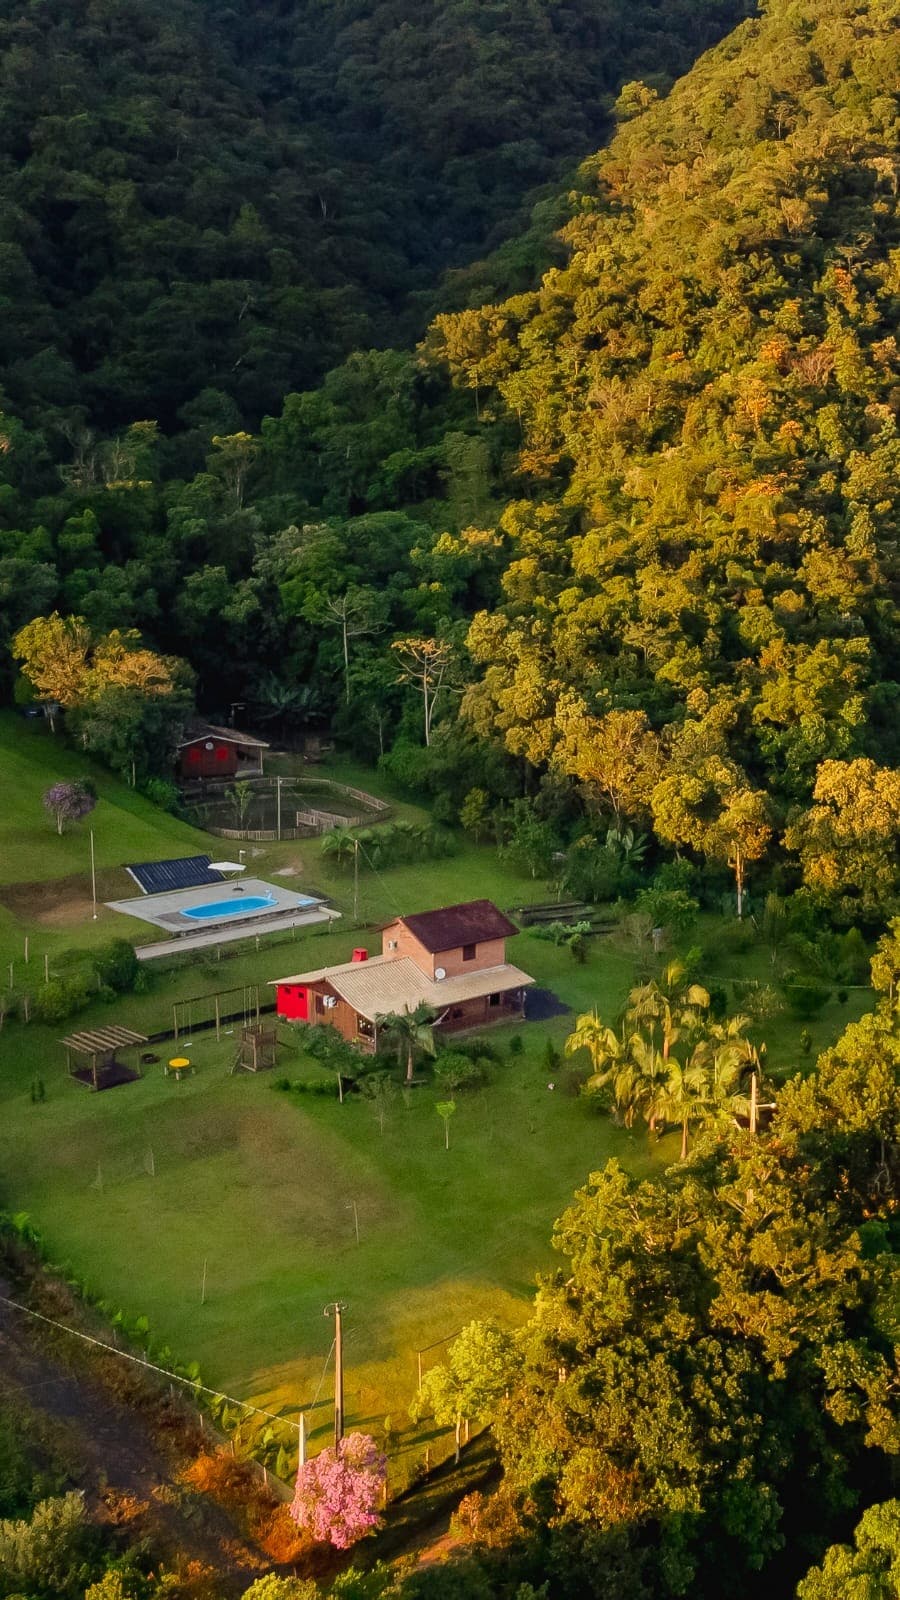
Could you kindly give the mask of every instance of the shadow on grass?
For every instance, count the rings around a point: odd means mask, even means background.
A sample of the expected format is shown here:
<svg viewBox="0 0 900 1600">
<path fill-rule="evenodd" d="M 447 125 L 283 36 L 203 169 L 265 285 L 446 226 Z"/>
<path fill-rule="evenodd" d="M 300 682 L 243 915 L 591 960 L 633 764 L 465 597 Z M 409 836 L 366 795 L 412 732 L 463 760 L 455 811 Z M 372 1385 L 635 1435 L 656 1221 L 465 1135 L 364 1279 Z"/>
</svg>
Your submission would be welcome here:
<svg viewBox="0 0 900 1600">
<path fill-rule="evenodd" d="M 391 1503 L 388 1524 L 365 1546 L 366 1564 L 392 1560 L 443 1530 L 463 1497 L 475 1491 L 493 1488 L 500 1481 L 501 1469 L 490 1433 L 485 1430 L 464 1447 L 458 1465 L 451 1457 Z"/>
</svg>

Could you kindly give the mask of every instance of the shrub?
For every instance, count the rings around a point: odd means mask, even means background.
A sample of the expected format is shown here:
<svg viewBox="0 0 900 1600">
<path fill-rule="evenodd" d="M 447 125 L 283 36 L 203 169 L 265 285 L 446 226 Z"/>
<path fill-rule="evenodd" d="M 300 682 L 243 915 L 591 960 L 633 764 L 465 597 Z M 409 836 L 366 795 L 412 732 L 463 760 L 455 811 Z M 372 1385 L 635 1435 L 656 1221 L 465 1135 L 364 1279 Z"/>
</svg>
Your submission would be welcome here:
<svg viewBox="0 0 900 1600">
<path fill-rule="evenodd" d="M 479 1036 L 474 1036 L 463 1040 L 455 1041 L 454 1046 L 455 1051 L 464 1054 L 473 1060 L 478 1060 L 490 1063 L 498 1063 L 501 1059 L 501 1052 L 495 1042 Z"/>
<path fill-rule="evenodd" d="M 568 893 L 591 903 L 615 901 L 619 896 L 627 897 L 634 889 L 638 880 L 623 860 L 601 846 L 595 838 L 584 837 L 571 846 L 567 853 L 562 884 Z"/>
<path fill-rule="evenodd" d="M 60 1023 L 86 1006 L 97 994 L 96 987 L 85 974 L 74 974 L 70 977 L 53 979 L 38 990 L 34 1000 L 34 1014 L 38 1020 L 52 1024 Z"/>
<path fill-rule="evenodd" d="M 484 1072 L 478 1061 L 461 1052 L 451 1051 L 444 1051 L 437 1056 L 434 1066 L 434 1074 L 436 1081 L 452 1095 L 456 1090 L 476 1087 L 483 1082 Z"/>
<path fill-rule="evenodd" d="M 281 1078 L 274 1081 L 271 1086 L 276 1091 L 296 1093 L 295 1094 L 328 1097 L 334 1098 L 336 1091 L 336 1081 L 320 1078 L 314 1078 L 290 1080 L 286 1078 Z"/>
<path fill-rule="evenodd" d="M 93 955 L 93 963 L 96 974 L 105 986 L 117 993 L 125 993 L 134 991 L 141 970 L 141 966 L 133 947 L 126 939 L 118 938 L 110 941 L 99 948 Z"/>
<path fill-rule="evenodd" d="M 180 792 L 175 784 L 163 778 L 150 776 L 140 784 L 140 790 L 149 801 L 159 808 L 174 815 L 184 815 L 184 809 Z"/>
<path fill-rule="evenodd" d="M 513 1035 L 509 1041 L 508 1048 L 510 1056 L 517 1056 L 522 1054 L 524 1048 L 523 1041 L 520 1035 Z"/>
<path fill-rule="evenodd" d="M 865 984 L 869 981 L 870 972 L 869 955 L 864 938 L 858 928 L 852 926 L 838 940 L 838 975 L 843 983 L 852 985 Z"/>
<path fill-rule="evenodd" d="M 535 938 L 552 942 L 556 947 L 564 946 L 571 947 L 573 940 L 591 933 L 591 923 L 584 920 L 576 923 L 567 924 L 561 921 L 534 924 L 528 928 L 529 935 Z"/>
<path fill-rule="evenodd" d="M 681 891 L 696 898 L 700 875 L 697 866 L 683 858 L 662 863 L 653 876 L 651 888 L 663 892 Z"/>
<path fill-rule="evenodd" d="M 640 891 L 636 898 L 637 909 L 650 917 L 654 927 L 663 927 L 676 939 L 683 938 L 693 926 L 699 911 L 699 902 L 683 889 L 663 889 L 654 886 Z"/>
<path fill-rule="evenodd" d="M 720 984 L 707 985 L 710 1001 L 709 1011 L 713 1018 L 720 1021 L 727 1017 L 729 1009 L 729 999 L 727 990 Z"/>
<path fill-rule="evenodd" d="M 318 1600 L 320 1590 L 314 1580 L 294 1577 L 280 1577 L 273 1573 L 269 1573 L 255 1580 L 243 1594 L 242 1600 Z"/>
<path fill-rule="evenodd" d="M 795 977 L 786 980 L 782 986 L 784 996 L 793 1015 L 799 1020 L 811 1020 L 819 1014 L 830 997 L 830 991 L 825 987 L 810 980 L 803 980 Z"/>
<path fill-rule="evenodd" d="M 29 1509 L 32 1503 L 33 1469 L 12 1416 L 4 1412 L 0 1414 L 0 1515 L 5 1516 L 20 1514 Z"/>
<path fill-rule="evenodd" d="M 95 1574 L 93 1559 L 95 1536 L 87 1519 L 82 1495 L 71 1493 L 63 1497 L 45 1500 L 37 1504 L 30 1520 L 0 1522 L 0 1593 L 6 1596 L 25 1595 L 34 1600 L 81 1600 L 86 1586 Z"/>
</svg>

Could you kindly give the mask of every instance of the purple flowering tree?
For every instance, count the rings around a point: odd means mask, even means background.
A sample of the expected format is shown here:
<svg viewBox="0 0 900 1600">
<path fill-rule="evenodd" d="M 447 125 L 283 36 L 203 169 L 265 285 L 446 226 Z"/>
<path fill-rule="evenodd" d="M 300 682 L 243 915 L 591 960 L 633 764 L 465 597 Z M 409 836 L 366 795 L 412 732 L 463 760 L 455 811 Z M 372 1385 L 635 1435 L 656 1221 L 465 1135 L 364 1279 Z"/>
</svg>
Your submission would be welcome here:
<svg viewBox="0 0 900 1600">
<path fill-rule="evenodd" d="M 296 1522 L 318 1542 L 327 1542 L 339 1549 L 346 1549 L 377 1527 L 381 1521 L 376 1509 L 382 1499 L 387 1473 L 387 1461 L 370 1436 L 353 1432 L 342 1439 L 337 1449 L 325 1449 L 299 1469 L 290 1513 Z"/>
<path fill-rule="evenodd" d="M 86 784 L 82 783 L 59 782 L 50 787 L 43 795 L 43 805 L 55 818 L 58 834 L 62 834 L 67 823 L 78 821 L 92 812 L 96 804 L 96 796 Z"/>
</svg>

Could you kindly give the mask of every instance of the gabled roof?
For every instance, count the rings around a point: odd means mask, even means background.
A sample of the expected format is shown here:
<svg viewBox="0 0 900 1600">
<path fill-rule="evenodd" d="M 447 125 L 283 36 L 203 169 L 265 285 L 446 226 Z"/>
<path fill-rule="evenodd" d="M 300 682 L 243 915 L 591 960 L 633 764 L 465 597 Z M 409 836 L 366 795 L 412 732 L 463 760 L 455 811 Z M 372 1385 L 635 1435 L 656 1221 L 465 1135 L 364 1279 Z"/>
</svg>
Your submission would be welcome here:
<svg viewBox="0 0 900 1600">
<path fill-rule="evenodd" d="M 271 748 L 267 742 L 233 728 L 204 723 L 192 725 L 187 731 L 185 738 L 176 746 L 178 750 L 213 737 L 223 742 L 235 744 L 250 748 L 266 749 Z"/>
<path fill-rule="evenodd" d="M 409 957 L 391 958 L 377 955 L 364 962 L 350 962 L 272 981 L 270 986 L 305 985 L 325 982 L 361 1015 L 374 1022 L 376 1017 L 412 1011 L 420 1004 L 426 1004 L 440 1014 L 446 1007 L 493 993 L 500 993 L 531 985 L 535 979 L 510 963 L 433 982 Z"/>
<path fill-rule="evenodd" d="M 396 919 L 406 927 L 423 947 L 431 953 L 446 951 L 465 945 L 514 936 L 520 930 L 490 900 L 482 899 L 421 913 L 416 913 Z"/>
</svg>

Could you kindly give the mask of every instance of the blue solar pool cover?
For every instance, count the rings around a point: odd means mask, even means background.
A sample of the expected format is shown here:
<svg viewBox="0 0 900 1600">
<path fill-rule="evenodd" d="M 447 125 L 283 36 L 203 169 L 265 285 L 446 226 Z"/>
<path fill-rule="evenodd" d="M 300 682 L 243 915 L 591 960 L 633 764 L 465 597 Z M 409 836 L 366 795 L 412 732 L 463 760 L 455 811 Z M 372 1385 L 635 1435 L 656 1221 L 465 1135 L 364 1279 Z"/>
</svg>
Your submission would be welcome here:
<svg viewBox="0 0 900 1600">
<path fill-rule="evenodd" d="M 144 893 L 153 894 L 218 883 L 224 881 L 221 873 L 211 870 L 208 854 L 153 862 L 127 865 L 126 869 Z"/>
</svg>

